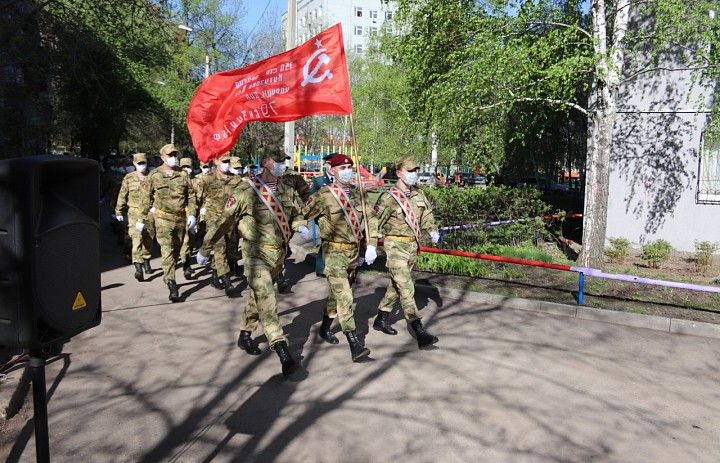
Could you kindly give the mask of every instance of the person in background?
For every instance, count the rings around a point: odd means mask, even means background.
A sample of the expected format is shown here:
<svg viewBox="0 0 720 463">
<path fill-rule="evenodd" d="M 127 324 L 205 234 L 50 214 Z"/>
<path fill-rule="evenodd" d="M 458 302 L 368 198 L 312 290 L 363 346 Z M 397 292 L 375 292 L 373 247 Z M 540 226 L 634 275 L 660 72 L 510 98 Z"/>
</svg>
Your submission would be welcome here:
<svg viewBox="0 0 720 463">
<path fill-rule="evenodd" d="M 115 217 L 118 222 L 125 221 L 123 214 L 127 207 L 127 217 L 128 233 L 131 239 L 131 251 L 132 261 L 135 271 L 134 276 L 138 282 L 144 281 L 143 271 L 149 275 L 152 271 L 150 262 L 153 239 L 151 232 L 153 227 L 149 223 L 141 230 L 135 229 L 135 224 L 140 220 L 143 209 L 142 201 L 146 198 L 150 185 L 146 174 L 147 164 L 147 158 L 145 153 L 135 153 L 132 160 L 135 171 L 125 174 L 122 181 L 115 209 Z"/>
<path fill-rule="evenodd" d="M 135 225 L 137 230 L 142 231 L 146 225 L 151 206 L 154 210 L 154 214 L 156 238 L 161 250 L 163 274 L 163 279 L 169 290 L 169 301 L 174 302 L 180 302 L 180 298 L 175 277 L 175 269 L 186 230 L 194 228 L 196 221 L 195 213 L 196 207 L 196 201 L 188 174 L 178 167 L 178 149 L 172 144 L 166 144 L 160 150 L 160 154 L 163 164 L 156 169 L 147 177 L 150 185 L 143 201 L 143 208 L 140 218 Z"/>
</svg>

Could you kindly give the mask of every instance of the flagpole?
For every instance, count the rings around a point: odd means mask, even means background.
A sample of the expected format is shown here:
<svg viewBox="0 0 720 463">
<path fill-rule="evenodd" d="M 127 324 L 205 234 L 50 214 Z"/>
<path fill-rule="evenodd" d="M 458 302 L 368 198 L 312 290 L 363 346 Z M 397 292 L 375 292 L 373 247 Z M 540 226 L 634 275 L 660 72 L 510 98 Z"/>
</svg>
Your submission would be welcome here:
<svg viewBox="0 0 720 463">
<path fill-rule="evenodd" d="M 350 117 L 352 139 L 354 155 L 354 163 L 356 167 L 356 178 L 360 191 L 362 209 L 365 235 L 366 237 L 366 243 L 370 240 L 367 212 L 367 204 L 365 190 L 360 173 L 359 152 L 355 132 L 355 125 L 353 116 L 351 112 Z"/>
</svg>

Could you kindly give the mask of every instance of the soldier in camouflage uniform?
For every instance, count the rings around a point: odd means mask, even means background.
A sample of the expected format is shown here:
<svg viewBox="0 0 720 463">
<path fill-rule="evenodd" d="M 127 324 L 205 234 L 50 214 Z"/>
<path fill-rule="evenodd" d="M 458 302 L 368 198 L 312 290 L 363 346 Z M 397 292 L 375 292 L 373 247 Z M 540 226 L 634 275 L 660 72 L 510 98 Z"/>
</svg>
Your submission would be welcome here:
<svg viewBox="0 0 720 463">
<path fill-rule="evenodd" d="M 150 184 L 144 203 L 144 207 L 141 218 L 147 219 L 151 204 L 154 210 L 156 238 L 161 248 L 162 264 L 164 278 L 169 290 L 169 301 L 174 302 L 180 301 L 175 276 L 175 270 L 186 229 L 192 229 L 196 223 L 195 213 L 196 203 L 189 176 L 186 172 L 177 168 L 178 160 L 178 150 L 171 143 L 160 148 L 160 154 L 163 164 L 156 169 L 148 176 Z M 136 224 L 136 228 L 141 231 L 144 227 L 144 220 L 139 220 Z"/>
<path fill-rule="evenodd" d="M 240 242 L 240 236 L 236 225 L 227 236 L 226 259 L 231 271 L 238 276 L 243 276 L 237 261 L 241 260 Z M 230 168 L 229 172 L 231 176 L 228 182 L 228 189 L 231 193 L 238 185 L 243 184 L 242 165 L 239 157 L 235 156 L 230 156 Z"/>
<path fill-rule="evenodd" d="M 192 243 L 197 228 L 196 227 L 187 230 L 184 237 L 179 256 L 179 259 L 182 264 L 183 272 L 186 279 L 191 279 L 193 275 L 191 264 Z M 193 176 L 193 170 L 192 159 L 188 157 L 180 159 L 180 168 L 189 176 L 192 189 L 192 194 L 195 195 L 197 205 L 197 193 Z M 195 211 L 193 211 L 192 215 L 197 216 Z"/>
<path fill-rule="evenodd" d="M 247 303 L 242 319 L 238 346 L 251 355 L 257 355 L 261 353 L 251 336 L 258 323 L 262 324 L 270 346 L 280 358 L 283 375 L 292 374 L 299 365 L 289 352 L 287 338 L 284 334 L 279 319 L 274 284 L 278 277 L 292 230 L 298 231 L 305 237 L 310 236 L 301 212 L 301 202 L 296 192 L 277 180 L 285 170 L 285 155 L 277 149 L 267 150 L 261 163 L 263 170 L 261 175 L 243 180 L 233 191 L 226 203 L 220 220 L 209 226 L 208 232 L 197 257 L 199 263 L 208 263 L 211 249 L 217 241 L 223 238 L 236 222 L 243 242 L 244 271 L 249 287 Z M 282 210 L 275 212 L 268 207 L 268 203 L 273 207 L 280 205 Z"/>
<path fill-rule="evenodd" d="M 360 193 L 351 187 L 354 176 L 351 159 L 344 154 L 336 154 L 329 161 L 334 182 L 321 188 L 317 193 L 311 196 L 303 211 L 307 220 L 317 219 L 325 262 L 325 272 L 329 286 L 329 294 L 322 323 L 319 330 L 320 337 L 331 344 L 338 344 L 338 340 L 331 330 L 334 317 L 339 317 L 341 328 L 347 338 L 350 347 L 352 360 L 356 362 L 371 352 L 364 345 L 363 341 L 357 337 L 353 306 L 353 298 L 350 280 L 355 274 L 362 247 L 366 245 L 364 260 L 371 265 L 376 258 L 377 230 L 377 221 L 372 210 L 368 208 L 366 213 L 369 236 L 364 238 L 362 225 L 363 215 Z"/>
<path fill-rule="evenodd" d="M 295 189 L 304 205 L 310 197 L 309 187 L 303 176 L 295 172 L 286 171 L 286 173 L 280 177 L 280 180 L 289 187 Z M 278 291 L 282 294 L 286 294 L 291 292 L 291 285 L 289 280 L 285 276 L 285 268 L 284 264 L 277 282 Z"/>
<path fill-rule="evenodd" d="M 411 274 L 418 255 L 420 235 L 424 232 L 428 232 L 433 243 L 439 242 L 439 235 L 434 219 L 431 205 L 422 191 L 416 188 L 418 163 L 411 157 L 403 157 L 396 164 L 398 181 L 396 186 L 381 194 L 375 205 L 379 229 L 384 238 L 384 247 L 387 257 L 387 265 L 391 279 L 384 296 L 380 302 L 378 314 L 373 323 L 374 329 L 390 335 L 398 334 L 388 321 L 388 316 L 399 297 L 405 318 L 415 334 L 419 348 L 424 348 L 438 342 L 438 338 L 425 331 L 418 313 L 414 297 L 415 289 Z"/>
<path fill-rule="evenodd" d="M 201 206 L 200 213 L 201 220 L 205 221 L 208 230 L 212 229 L 223 214 L 224 206 L 230 194 L 228 183 L 232 177 L 229 173 L 230 169 L 230 156 L 226 155 L 214 160 L 216 168 L 214 172 L 204 177 L 198 186 L 198 201 Z M 227 250 L 228 234 L 216 240 L 212 249 L 213 253 L 212 264 L 212 285 L 225 291 L 226 295 L 231 296 L 234 289 L 229 274 L 230 270 L 226 256 Z"/>
<path fill-rule="evenodd" d="M 132 262 L 135 269 L 135 278 L 140 282 L 144 280 L 143 271 L 149 275 L 152 271 L 149 260 L 151 256 L 153 240 L 151 223 L 146 224 L 142 231 L 136 230 L 135 225 L 142 217 L 143 206 L 142 202 L 147 195 L 149 184 L 148 178 L 145 174 L 147 166 L 146 153 L 137 153 L 133 155 L 134 172 L 127 173 L 123 178 L 117 200 L 115 211 L 116 221 L 124 222 L 123 212 L 127 206 L 127 215 L 128 233 L 131 239 Z"/>
</svg>

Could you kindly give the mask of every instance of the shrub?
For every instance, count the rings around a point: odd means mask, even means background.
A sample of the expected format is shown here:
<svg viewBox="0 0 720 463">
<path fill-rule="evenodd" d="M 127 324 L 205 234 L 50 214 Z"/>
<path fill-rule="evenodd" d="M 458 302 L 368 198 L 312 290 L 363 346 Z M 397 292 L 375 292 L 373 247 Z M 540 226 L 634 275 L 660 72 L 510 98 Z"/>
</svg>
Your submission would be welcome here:
<svg viewBox="0 0 720 463">
<path fill-rule="evenodd" d="M 614 262 L 622 263 L 629 253 L 630 245 L 630 241 L 624 238 L 610 238 L 610 248 L 605 251 L 606 255 Z"/>
<path fill-rule="evenodd" d="M 658 239 L 642 247 L 641 259 L 647 263 L 647 265 L 653 268 L 660 268 L 661 264 L 667 261 L 673 249 L 669 242 L 661 239 Z"/>
<path fill-rule="evenodd" d="M 483 224 L 487 222 L 512 220 L 516 222 L 493 227 L 481 227 L 447 233 L 445 237 L 446 248 L 469 250 L 472 245 L 491 243 L 509 245 L 518 245 L 524 242 L 536 242 L 547 234 L 544 221 L 538 217 L 551 213 L 551 207 L 541 200 L 541 193 L 537 190 L 490 186 L 486 188 L 425 188 L 424 192 L 432 204 L 436 221 L 440 227 L 473 224 Z"/>
<path fill-rule="evenodd" d="M 713 255 L 720 248 L 720 244 L 707 241 L 697 242 L 696 240 L 695 245 L 696 252 L 689 259 L 694 263 L 697 271 L 702 273 L 706 273 L 712 265 Z"/>
</svg>

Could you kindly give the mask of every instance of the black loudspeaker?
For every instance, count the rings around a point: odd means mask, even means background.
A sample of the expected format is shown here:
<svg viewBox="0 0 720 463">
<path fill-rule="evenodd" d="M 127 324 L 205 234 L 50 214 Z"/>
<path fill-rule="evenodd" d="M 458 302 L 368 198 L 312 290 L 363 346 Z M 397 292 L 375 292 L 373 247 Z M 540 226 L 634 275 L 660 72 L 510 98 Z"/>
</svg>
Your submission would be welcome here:
<svg viewBox="0 0 720 463">
<path fill-rule="evenodd" d="M 63 342 L 75 335 L 99 324 L 101 319 L 100 244 L 99 213 L 99 164 L 93 160 L 56 156 L 32 156 L 0 161 L 0 346 L 41 349 Z"/>
</svg>

